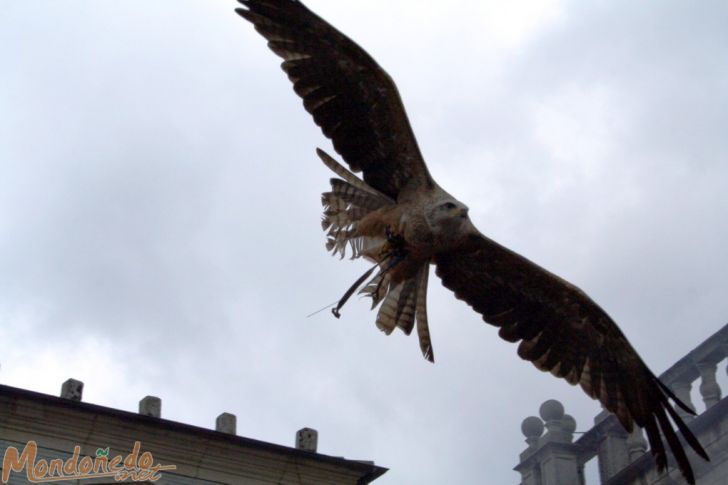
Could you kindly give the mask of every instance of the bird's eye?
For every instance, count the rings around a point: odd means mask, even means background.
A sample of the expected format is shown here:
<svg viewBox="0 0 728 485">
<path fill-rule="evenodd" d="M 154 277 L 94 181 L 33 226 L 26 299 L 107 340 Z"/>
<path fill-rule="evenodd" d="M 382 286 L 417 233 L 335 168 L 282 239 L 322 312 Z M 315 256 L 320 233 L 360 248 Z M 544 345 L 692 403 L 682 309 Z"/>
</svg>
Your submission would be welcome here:
<svg viewBox="0 0 728 485">
<path fill-rule="evenodd" d="M 441 207 L 447 210 L 451 210 L 457 207 L 456 206 L 454 203 L 450 202 L 445 202 Z"/>
</svg>

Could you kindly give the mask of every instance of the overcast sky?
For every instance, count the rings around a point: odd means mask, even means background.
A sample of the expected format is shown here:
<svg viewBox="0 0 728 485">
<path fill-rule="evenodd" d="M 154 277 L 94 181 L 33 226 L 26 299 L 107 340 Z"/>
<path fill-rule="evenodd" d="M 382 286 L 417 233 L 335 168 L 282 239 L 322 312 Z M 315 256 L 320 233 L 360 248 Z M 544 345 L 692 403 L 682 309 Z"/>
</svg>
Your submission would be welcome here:
<svg viewBox="0 0 728 485">
<path fill-rule="evenodd" d="M 548 398 L 559 398 L 585 431 L 601 408 L 580 391 L 518 359 L 515 349 L 432 277 L 428 312 L 437 364 L 422 359 L 416 338 L 378 332 L 367 300 L 350 300 L 338 321 L 327 310 L 307 319 L 310 313 L 336 300 L 369 265 L 329 257 L 320 225 L 320 196 L 331 176 L 314 155 L 315 146 L 334 152 L 302 107 L 263 39 L 233 12 L 235 1 L 75 1 L 5 0 L 0 7 L 0 383 L 55 394 L 69 376 L 85 381 L 85 401 L 132 411 L 146 394 L 162 397 L 164 418 L 211 428 L 221 411 L 237 414 L 239 435 L 292 446 L 297 428 L 318 428 L 320 453 L 370 460 L 391 469 L 378 483 L 518 483 L 517 456 L 525 447 L 519 424 Z M 480 1 L 311 0 L 306 4 L 366 48 L 396 80 L 431 173 L 445 189 L 470 206 L 472 220 L 484 233 L 581 287 L 612 315 L 652 369 L 659 374 L 728 321 L 728 5 L 722 1 Z"/>
</svg>

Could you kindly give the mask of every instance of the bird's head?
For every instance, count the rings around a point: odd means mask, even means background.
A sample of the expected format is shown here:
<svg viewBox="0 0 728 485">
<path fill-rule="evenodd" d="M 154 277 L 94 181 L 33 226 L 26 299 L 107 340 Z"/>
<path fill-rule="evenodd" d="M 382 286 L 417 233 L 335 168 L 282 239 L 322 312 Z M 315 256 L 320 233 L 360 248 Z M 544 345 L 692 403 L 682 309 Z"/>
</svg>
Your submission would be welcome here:
<svg viewBox="0 0 728 485">
<path fill-rule="evenodd" d="M 437 200 L 430 204 L 425 212 L 426 220 L 434 234 L 449 234 L 460 230 L 465 224 L 469 223 L 468 212 L 468 206 L 450 196 Z"/>
</svg>

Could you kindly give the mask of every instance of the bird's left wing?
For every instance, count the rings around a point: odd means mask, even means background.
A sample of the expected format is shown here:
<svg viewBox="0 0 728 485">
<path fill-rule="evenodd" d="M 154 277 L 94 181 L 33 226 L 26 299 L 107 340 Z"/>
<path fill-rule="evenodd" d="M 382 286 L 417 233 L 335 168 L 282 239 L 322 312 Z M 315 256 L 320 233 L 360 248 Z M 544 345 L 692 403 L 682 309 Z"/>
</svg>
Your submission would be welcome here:
<svg viewBox="0 0 728 485">
<path fill-rule="evenodd" d="M 499 335 L 509 342 L 521 341 L 517 353 L 543 371 L 548 371 L 572 384 L 579 384 L 588 395 L 600 401 L 606 409 L 614 413 L 626 430 L 631 431 L 634 424 L 644 428 L 659 469 L 665 469 L 667 456 L 660 434 L 662 432 L 681 470 L 688 480 L 694 480 L 692 470 L 683 448 L 668 418 L 670 416 L 694 451 L 707 460 L 707 454 L 670 404 L 668 398 L 692 413 L 648 368 L 611 318 L 581 290 L 516 253 L 479 234 L 473 234 L 467 244 L 467 250 L 446 252 L 435 256 L 436 272 L 445 286 L 454 292 L 457 298 L 465 301 L 489 323 L 500 328 Z"/>
<path fill-rule="evenodd" d="M 396 86 L 388 74 L 358 45 L 296 0 L 238 0 L 246 9 L 236 9 L 237 13 L 252 23 L 260 34 L 267 39 L 269 48 L 283 59 L 282 67 L 292 82 L 296 93 L 303 99 L 304 107 L 354 172 L 363 171 L 363 178 L 371 186 L 395 200 L 404 188 L 414 190 L 433 183 L 422 157 Z"/>
</svg>

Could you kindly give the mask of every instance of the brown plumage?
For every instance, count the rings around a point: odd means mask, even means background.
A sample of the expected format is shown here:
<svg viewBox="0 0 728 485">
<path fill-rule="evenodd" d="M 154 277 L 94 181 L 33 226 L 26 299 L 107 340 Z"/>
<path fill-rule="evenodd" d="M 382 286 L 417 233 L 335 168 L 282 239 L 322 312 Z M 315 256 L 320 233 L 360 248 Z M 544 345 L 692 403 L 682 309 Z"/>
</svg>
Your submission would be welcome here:
<svg viewBox="0 0 728 485">
<path fill-rule="evenodd" d="M 378 308 L 376 326 L 388 334 L 398 327 L 408 334 L 416 327 L 424 357 L 434 361 L 427 320 L 426 297 L 429 264 L 434 264 L 443 284 L 499 330 L 501 338 L 518 343 L 518 354 L 539 368 L 580 387 L 615 415 L 628 432 L 636 425 L 645 429 L 659 471 L 668 466 L 663 436 L 688 483 L 695 481 L 691 465 L 669 419 L 676 425 L 692 450 L 707 460 L 707 454 L 668 401 L 693 412 L 653 375 L 612 319 L 580 289 L 482 235 L 469 220 L 466 207 L 437 185 L 427 170 L 397 90 L 389 75 L 360 47 L 296 0 L 237 0 L 247 8 L 237 10 L 266 39 L 271 50 L 284 59 L 282 66 L 306 108 L 353 172 L 363 172 L 363 181 L 320 150 L 318 155 L 340 178 L 331 180 L 332 190 L 323 194 L 324 216 L 322 224 L 327 234 L 327 249 L 343 257 L 348 248 L 353 258 L 364 257 L 377 264 L 348 289 L 334 314 L 360 285 Z M 364 282 L 377 268 L 378 272 L 368 283 Z"/>
</svg>

